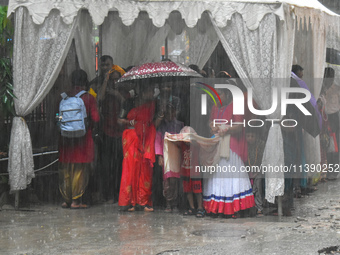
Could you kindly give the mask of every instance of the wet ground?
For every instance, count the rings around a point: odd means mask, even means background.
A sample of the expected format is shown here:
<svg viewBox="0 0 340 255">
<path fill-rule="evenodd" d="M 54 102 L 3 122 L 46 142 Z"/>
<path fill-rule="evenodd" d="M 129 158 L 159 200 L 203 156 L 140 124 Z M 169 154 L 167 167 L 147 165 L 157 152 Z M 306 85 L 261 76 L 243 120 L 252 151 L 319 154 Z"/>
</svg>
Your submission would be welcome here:
<svg viewBox="0 0 340 255">
<path fill-rule="evenodd" d="M 234 219 L 214 218 L 206 217 L 202 219 L 186 216 L 176 213 L 168 214 L 159 210 L 152 213 L 144 212 L 119 212 L 117 204 L 113 205 L 105 204 L 93 206 L 85 210 L 78 210 L 64 209 L 56 205 L 40 205 L 34 204 L 16 211 L 9 205 L 3 206 L 0 212 L 0 254 L 120 254 L 124 255 L 137 254 L 162 254 L 166 255 L 189 254 L 289 254 L 318 254 L 318 250 L 326 247 L 340 245 L 340 180 L 322 183 L 317 186 L 318 190 L 303 198 L 295 199 L 293 217 L 284 217 L 270 216 Z"/>
</svg>

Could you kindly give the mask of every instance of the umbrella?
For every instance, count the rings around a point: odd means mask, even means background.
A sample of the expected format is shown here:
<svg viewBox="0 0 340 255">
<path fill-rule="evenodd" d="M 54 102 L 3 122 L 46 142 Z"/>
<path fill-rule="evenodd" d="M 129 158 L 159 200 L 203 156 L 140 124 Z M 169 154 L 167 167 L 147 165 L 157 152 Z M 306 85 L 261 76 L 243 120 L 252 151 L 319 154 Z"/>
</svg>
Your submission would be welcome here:
<svg viewBox="0 0 340 255">
<path fill-rule="evenodd" d="M 296 109 L 297 121 L 298 119 L 299 123 L 305 131 L 314 137 L 315 137 L 321 132 L 322 124 L 322 118 L 320 112 L 318 108 L 317 102 L 313 94 L 311 94 L 311 99 L 307 102 L 302 105 L 313 115 L 304 115 L 300 110 Z M 306 85 L 304 81 L 292 73 L 291 83 L 291 87 L 303 88 L 309 90 L 308 86 Z M 300 95 L 296 93 L 290 93 L 289 99 L 290 98 L 298 98 L 302 95 Z"/>
<path fill-rule="evenodd" d="M 151 78 L 168 77 L 203 77 L 195 71 L 188 67 L 184 65 L 170 61 L 160 61 L 162 62 L 145 63 L 141 65 L 134 67 L 129 71 L 122 76 L 117 82 L 122 82 L 135 80 Z"/>
</svg>

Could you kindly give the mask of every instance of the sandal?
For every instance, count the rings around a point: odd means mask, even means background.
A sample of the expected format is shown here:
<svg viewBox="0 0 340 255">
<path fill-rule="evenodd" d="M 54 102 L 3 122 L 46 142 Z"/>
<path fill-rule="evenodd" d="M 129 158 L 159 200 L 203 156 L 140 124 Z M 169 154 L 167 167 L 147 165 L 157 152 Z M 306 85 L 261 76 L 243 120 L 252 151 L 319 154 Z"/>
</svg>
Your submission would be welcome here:
<svg viewBox="0 0 340 255">
<path fill-rule="evenodd" d="M 70 205 L 65 202 L 63 202 L 61 206 L 61 207 L 65 209 L 70 208 Z"/>
<path fill-rule="evenodd" d="M 70 209 L 79 209 L 80 207 L 79 203 L 78 205 L 76 204 L 74 204 L 70 206 Z"/>
<path fill-rule="evenodd" d="M 147 212 L 154 212 L 154 211 L 153 207 L 147 205 L 144 207 L 144 211 Z"/>
<path fill-rule="evenodd" d="M 256 215 L 257 217 L 261 217 L 264 216 L 263 212 L 261 210 L 257 210 Z"/>
<path fill-rule="evenodd" d="M 163 211 L 166 213 L 171 213 L 172 211 L 172 210 L 171 206 L 166 206 L 165 210 Z"/>
<path fill-rule="evenodd" d="M 198 209 L 196 215 L 197 218 L 203 218 L 205 215 L 205 210 L 203 209 Z"/>
<path fill-rule="evenodd" d="M 135 211 L 135 207 L 133 206 L 132 206 L 126 210 L 129 212 L 134 212 Z"/>
<path fill-rule="evenodd" d="M 193 208 L 188 209 L 187 211 L 185 211 L 183 215 L 186 216 L 191 216 L 196 214 L 195 211 L 195 209 Z"/>
<path fill-rule="evenodd" d="M 87 209 L 90 207 L 88 205 L 84 204 L 79 204 L 79 209 Z"/>
</svg>

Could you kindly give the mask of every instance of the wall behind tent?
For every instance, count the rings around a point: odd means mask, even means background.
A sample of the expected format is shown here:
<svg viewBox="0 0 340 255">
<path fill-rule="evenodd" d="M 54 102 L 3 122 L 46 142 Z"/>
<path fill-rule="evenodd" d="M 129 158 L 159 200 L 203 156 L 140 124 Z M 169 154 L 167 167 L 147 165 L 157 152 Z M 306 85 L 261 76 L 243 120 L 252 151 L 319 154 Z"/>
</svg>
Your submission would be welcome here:
<svg viewBox="0 0 340 255">
<path fill-rule="evenodd" d="M 219 42 L 216 47 L 209 59 L 205 65 L 213 68 L 215 72 L 215 76 L 216 75 L 221 71 L 225 71 L 229 73 L 233 78 L 239 78 L 238 75 L 231 62 L 221 43 L 222 42 Z"/>
</svg>

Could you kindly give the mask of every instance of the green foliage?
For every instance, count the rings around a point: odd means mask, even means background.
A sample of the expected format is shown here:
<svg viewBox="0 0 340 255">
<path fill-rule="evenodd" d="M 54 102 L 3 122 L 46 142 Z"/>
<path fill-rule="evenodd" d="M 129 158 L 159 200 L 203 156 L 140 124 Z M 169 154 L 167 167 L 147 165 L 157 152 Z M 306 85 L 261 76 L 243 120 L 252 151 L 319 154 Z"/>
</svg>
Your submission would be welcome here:
<svg viewBox="0 0 340 255">
<path fill-rule="evenodd" d="M 15 115 L 14 104 L 14 98 L 16 98 L 13 92 L 13 84 L 12 65 L 10 57 L 12 56 L 13 48 L 12 40 L 13 36 L 14 30 L 11 20 L 7 18 L 7 6 L 0 6 L 0 106 L 5 115 Z"/>
<path fill-rule="evenodd" d="M 14 104 L 14 98 L 16 98 L 13 92 L 12 77 L 12 71 L 10 59 L 4 58 L 0 58 L 0 99 L 2 107 L 3 112 L 7 114 L 15 115 Z"/>
</svg>

